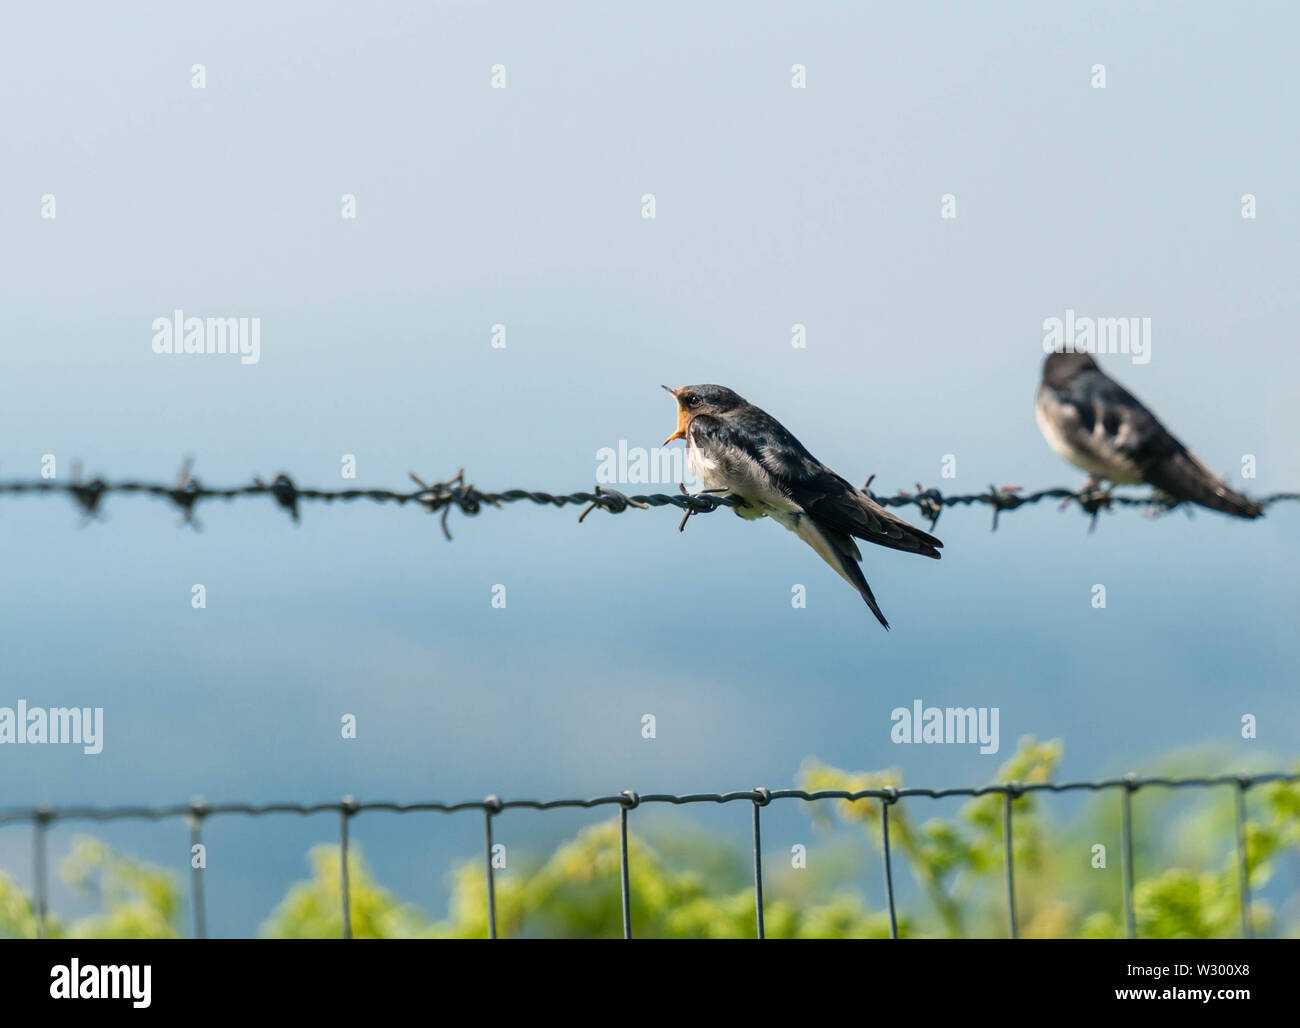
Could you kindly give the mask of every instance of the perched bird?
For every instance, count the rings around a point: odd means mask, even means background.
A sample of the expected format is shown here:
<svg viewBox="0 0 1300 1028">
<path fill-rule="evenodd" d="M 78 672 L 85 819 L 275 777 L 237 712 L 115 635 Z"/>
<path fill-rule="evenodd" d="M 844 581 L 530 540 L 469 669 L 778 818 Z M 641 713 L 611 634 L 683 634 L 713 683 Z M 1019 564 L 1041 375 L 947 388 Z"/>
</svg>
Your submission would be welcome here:
<svg viewBox="0 0 1300 1028">
<path fill-rule="evenodd" d="M 890 628 L 859 566 L 862 557 L 853 537 L 887 547 L 939 559 L 942 542 L 890 513 L 819 461 L 779 422 L 726 387 L 706 384 L 667 389 L 678 402 L 678 427 L 664 444 L 680 438 L 686 440 L 689 467 L 708 491 L 732 493 L 745 501 L 735 512 L 748 520 L 769 516 L 796 534 L 857 590 L 885 629 Z"/>
<path fill-rule="evenodd" d="M 1049 353 L 1044 363 L 1042 381 L 1036 401 L 1036 415 L 1041 432 L 1055 451 L 1091 476 L 1084 488 L 1094 488 L 1104 479 L 1117 484 L 1148 483 L 1181 502 L 1188 501 L 1245 519 L 1261 516 L 1262 506 L 1232 489 L 1188 450 L 1140 401 L 1102 371 L 1089 353 Z"/>
</svg>

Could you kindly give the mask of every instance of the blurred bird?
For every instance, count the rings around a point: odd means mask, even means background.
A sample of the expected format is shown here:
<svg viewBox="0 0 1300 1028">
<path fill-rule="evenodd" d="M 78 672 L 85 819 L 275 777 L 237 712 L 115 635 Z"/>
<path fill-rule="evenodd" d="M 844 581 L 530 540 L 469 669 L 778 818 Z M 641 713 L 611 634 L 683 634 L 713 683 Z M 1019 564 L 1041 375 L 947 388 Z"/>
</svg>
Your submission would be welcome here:
<svg viewBox="0 0 1300 1028">
<path fill-rule="evenodd" d="M 838 574 L 855 587 L 883 627 L 890 628 L 859 566 L 862 557 L 853 537 L 883 546 L 939 559 L 942 542 L 890 513 L 819 461 L 779 422 L 726 387 L 706 384 L 667 389 L 678 402 L 678 427 L 665 444 L 679 438 L 686 440 L 689 467 L 708 491 L 732 493 L 746 502 L 735 513 L 750 520 L 768 515 L 810 545 Z"/>
<path fill-rule="evenodd" d="M 1191 502 L 1242 518 L 1256 518 L 1263 512 L 1260 505 L 1232 489 L 1188 450 L 1140 401 L 1101 371 L 1093 357 L 1086 353 L 1054 353 L 1047 356 L 1036 404 L 1037 421 L 1043 436 L 1055 451 L 1091 476 L 1083 490 L 1097 487 L 1103 479 L 1118 484 L 1148 483 L 1177 500 Z"/>
</svg>

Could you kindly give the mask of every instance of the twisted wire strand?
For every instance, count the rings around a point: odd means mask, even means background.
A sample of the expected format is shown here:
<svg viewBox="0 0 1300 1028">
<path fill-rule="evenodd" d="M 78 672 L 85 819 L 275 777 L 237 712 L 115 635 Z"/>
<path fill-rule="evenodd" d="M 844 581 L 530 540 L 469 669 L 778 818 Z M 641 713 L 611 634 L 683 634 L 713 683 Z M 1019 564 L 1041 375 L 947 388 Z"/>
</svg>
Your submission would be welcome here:
<svg viewBox="0 0 1300 1028">
<path fill-rule="evenodd" d="M 585 505 L 578 519 L 580 523 L 596 508 L 617 515 L 631 509 L 672 506 L 684 511 L 680 529 L 691 516 L 744 505 L 740 496 L 712 492 L 689 493 L 683 483 L 678 493 L 629 494 L 597 484 L 592 491 L 561 493 L 523 489 L 486 492 L 465 481 L 463 469 L 449 480 L 427 483 L 412 472 L 411 478 L 419 488 L 411 491 L 354 488 L 324 489 L 299 487 L 287 473 L 278 474 L 268 483 L 257 477 L 245 485 L 213 488 L 202 485 L 191 473 L 192 460 L 186 459 L 175 484 L 133 480 L 109 481 L 99 476 L 85 481 L 76 467 L 70 481 L 38 480 L 0 481 L 0 496 L 63 494 L 75 501 L 84 521 L 94 520 L 102 513 L 104 498 L 111 494 L 143 494 L 168 501 L 180 511 L 182 524 L 200 527 L 194 512 L 201 503 L 269 496 L 297 523 L 301 504 L 366 501 L 376 503 L 415 504 L 431 514 L 440 513 L 444 536 L 451 538 L 447 522 L 452 509 L 473 517 L 486 508 L 526 501 L 541 506 Z M 982 493 L 944 495 L 938 488 L 917 486 L 915 492 L 902 491 L 890 496 L 870 492 L 870 478 L 864 488 L 882 507 L 916 507 L 933 529 L 944 509 L 980 505 L 992 507 L 992 529 L 997 530 L 999 514 L 1052 499 L 1064 506 L 1076 504 L 1095 521 L 1100 511 L 1118 508 L 1136 508 L 1160 515 L 1180 505 L 1177 499 L 1157 491 L 1142 495 L 1117 494 L 1100 488 L 1081 490 L 1059 487 L 1026 492 L 1018 485 L 990 486 Z M 1300 492 L 1277 492 L 1257 500 L 1265 508 L 1284 502 L 1300 502 Z"/>
</svg>

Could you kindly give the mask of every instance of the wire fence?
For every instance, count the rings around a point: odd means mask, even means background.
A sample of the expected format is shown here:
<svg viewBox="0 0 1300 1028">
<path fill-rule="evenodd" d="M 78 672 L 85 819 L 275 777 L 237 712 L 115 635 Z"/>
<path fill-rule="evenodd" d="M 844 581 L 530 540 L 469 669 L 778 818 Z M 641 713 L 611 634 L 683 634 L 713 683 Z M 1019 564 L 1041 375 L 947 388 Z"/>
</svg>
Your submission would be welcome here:
<svg viewBox="0 0 1300 1028">
<path fill-rule="evenodd" d="M 494 819 L 511 809 L 546 810 L 619 806 L 621 911 L 623 938 L 632 938 L 628 837 L 629 813 L 645 804 L 752 803 L 755 924 L 757 938 L 765 937 L 761 826 L 761 811 L 775 800 L 880 802 L 880 839 L 891 938 L 899 938 L 889 823 L 889 808 L 910 798 L 1002 796 L 1003 860 L 1008 936 L 1018 938 L 1013 838 L 1014 801 L 1035 792 L 1118 791 L 1121 804 L 1121 845 L 1123 912 L 1127 938 L 1138 938 L 1134 906 L 1133 795 L 1142 789 L 1233 788 L 1235 801 L 1235 844 L 1242 938 L 1252 937 L 1251 898 L 1246 855 L 1246 794 L 1251 787 L 1272 782 L 1300 783 L 1300 773 L 1267 773 L 1254 775 L 1173 778 L 1130 775 L 1113 779 L 1056 783 L 1015 783 L 937 789 L 889 787 L 856 791 L 757 788 L 726 793 L 672 794 L 639 794 L 633 791 L 587 799 L 503 800 L 491 794 L 482 800 L 459 802 L 360 802 L 348 795 L 336 802 L 247 804 L 243 803 L 210 804 L 200 801 L 171 806 L 33 808 L 0 812 L 0 824 L 33 824 L 33 875 L 38 936 L 48 934 L 47 832 L 57 822 L 184 819 L 188 823 L 190 849 L 202 843 L 202 827 L 209 818 L 226 816 L 309 815 L 332 812 L 340 818 L 340 894 L 343 938 L 352 938 L 352 915 L 348 875 L 349 822 L 365 812 L 411 813 L 481 811 L 484 817 L 486 909 L 489 938 L 497 938 L 493 829 Z M 194 938 L 207 937 L 202 868 L 191 868 L 191 900 Z"/>
<path fill-rule="evenodd" d="M 881 804 L 880 834 L 891 937 L 899 937 L 889 831 L 889 807 L 909 797 L 946 798 L 1002 794 L 1005 894 L 1009 936 L 1018 937 L 1012 834 L 1014 800 L 1033 792 L 1120 791 L 1124 912 L 1127 936 L 1135 939 L 1132 797 L 1139 789 L 1234 787 L 1236 799 L 1236 844 L 1242 936 L 1251 936 L 1251 902 L 1245 851 L 1246 791 L 1267 781 L 1298 782 L 1300 774 L 1272 774 L 1169 779 L 1137 777 L 1062 783 L 1022 783 L 941 789 L 889 788 L 857 791 L 751 790 L 683 795 L 623 793 L 587 799 L 505 800 L 494 797 L 457 803 L 361 803 L 350 797 L 325 803 L 209 804 L 199 801 L 171 807 L 37 808 L 0 813 L 0 825 L 29 822 L 34 826 L 33 871 L 38 932 L 45 934 L 48 910 L 46 831 L 56 822 L 187 819 L 191 847 L 201 843 L 203 822 L 216 816 L 338 813 L 340 820 L 342 934 L 352 937 L 347 859 L 349 820 L 364 812 L 484 812 L 486 896 L 489 936 L 497 937 L 493 859 L 493 819 L 509 809 L 550 810 L 618 805 L 623 937 L 632 938 L 627 832 L 629 812 L 648 802 L 674 804 L 749 802 L 753 805 L 753 846 L 756 935 L 764 937 L 761 810 L 775 800 L 797 799 L 805 802 L 878 800 Z M 485 509 L 523 501 L 554 507 L 584 505 L 579 522 L 597 508 L 616 515 L 632 509 L 672 506 L 684 511 L 679 530 L 693 516 L 744 503 L 738 496 L 689 492 L 683 483 L 678 494 L 627 494 L 599 484 L 592 490 L 561 494 L 532 490 L 482 491 L 466 481 L 463 470 L 449 480 L 427 483 L 412 473 L 417 490 L 300 488 L 283 472 L 267 483 L 257 477 L 244 486 L 206 488 L 191 473 L 192 461 L 186 460 L 175 482 L 83 480 L 78 469 L 69 480 L 0 481 L 0 495 L 64 495 L 73 499 L 85 521 L 101 516 L 104 498 L 113 493 L 142 494 L 168 501 L 180 511 L 183 524 L 200 527 L 194 512 L 202 502 L 270 497 L 297 523 L 301 504 L 364 501 L 418 506 L 430 514 L 440 513 L 443 533 L 451 539 L 447 522 L 452 509 L 471 517 Z M 934 527 L 945 508 L 980 505 L 992 507 L 992 530 L 997 530 L 999 514 L 1048 500 L 1077 505 L 1094 520 L 1101 511 L 1123 506 L 1160 514 L 1179 505 L 1166 494 L 1116 495 L 1109 490 L 1053 488 L 1026 493 L 1018 486 L 991 486 L 983 493 L 947 495 L 932 487 L 884 496 L 870 492 L 870 478 L 863 488 L 883 507 L 914 506 Z M 207 936 L 202 869 L 191 870 L 191 900 L 195 938 Z M 1300 492 L 1261 496 L 1261 506 L 1300 501 Z"/>
<path fill-rule="evenodd" d="M 412 473 L 417 490 L 300 488 L 287 473 L 280 473 L 268 483 L 257 477 L 246 485 L 218 488 L 205 487 L 191 474 L 192 460 L 186 459 L 174 484 L 131 480 L 111 482 L 99 477 L 83 480 L 77 468 L 67 483 L 53 480 L 0 481 L 0 496 L 62 494 L 74 500 L 85 522 L 98 517 L 109 494 L 143 494 L 168 501 L 180 511 L 182 524 L 200 527 L 194 512 L 202 502 L 270 497 L 297 523 L 301 504 L 365 501 L 376 503 L 414 504 L 430 513 L 441 513 L 442 532 L 449 539 L 448 517 L 453 509 L 472 517 L 486 508 L 526 501 L 542 506 L 586 505 L 579 517 L 580 523 L 595 508 L 616 514 L 632 509 L 672 506 L 684 511 L 680 530 L 692 516 L 744 504 L 738 496 L 719 493 L 690 493 L 682 483 L 677 494 L 627 494 L 600 484 L 592 490 L 561 494 L 533 490 L 481 491 L 465 480 L 463 469 L 450 480 L 428 483 Z M 1100 487 L 1078 491 L 1060 487 L 1027 492 L 1017 485 L 992 486 L 982 493 L 945 495 L 936 488 L 917 485 L 915 492 L 902 491 L 888 496 L 871 493 L 869 478 L 863 489 L 884 507 L 915 506 L 933 529 L 945 508 L 978 505 L 992 507 L 992 530 L 997 530 L 999 514 L 1049 500 L 1059 500 L 1062 506 L 1076 504 L 1095 521 L 1101 511 L 1120 507 L 1143 509 L 1154 515 L 1180 506 L 1177 499 L 1157 491 L 1144 495 L 1116 494 Z M 1300 502 L 1300 492 L 1279 492 L 1258 499 L 1263 508 L 1285 502 Z"/>
</svg>

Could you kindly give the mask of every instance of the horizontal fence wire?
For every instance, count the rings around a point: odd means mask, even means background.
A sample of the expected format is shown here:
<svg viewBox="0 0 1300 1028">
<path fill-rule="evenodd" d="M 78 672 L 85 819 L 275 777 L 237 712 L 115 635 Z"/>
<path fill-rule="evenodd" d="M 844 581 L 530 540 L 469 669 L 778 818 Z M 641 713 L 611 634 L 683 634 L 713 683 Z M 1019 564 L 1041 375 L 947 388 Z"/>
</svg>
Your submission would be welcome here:
<svg viewBox="0 0 1300 1028">
<path fill-rule="evenodd" d="M 741 497 L 717 492 L 690 493 L 682 483 L 678 493 L 628 494 L 598 484 L 593 490 L 559 494 L 534 490 L 483 491 L 466 482 L 463 470 L 447 481 L 428 483 L 412 473 L 417 490 L 299 488 L 288 474 L 280 473 L 268 483 L 257 477 L 246 485 L 218 488 L 204 487 L 191 473 L 192 461 L 186 459 L 175 482 L 111 481 L 98 477 L 83 481 L 77 469 L 67 483 L 54 480 L 0 481 L 0 496 L 65 494 L 77 505 L 84 520 L 96 519 L 102 512 L 104 499 L 111 494 L 141 494 L 166 500 L 179 510 L 183 524 L 200 527 L 194 513 L 202 502 L 270 497 L 296 522 L 300 517 L 300 504 L 364 501 L 418 506 L 430 513 L 441 513 L 442 532 L 451 539 L 447 518 L 453 509 L 472 517 L 486 508 L 526 501 L 542 506 L 584 505 L 579 522 L 596 508 L 615 514 L 631 509 L 672 506 L 684 511 L 680 529 L 691 516 L 743 505 Z M 915 492 L 902 491 L 888 496 L 870 492 L 870 478 L 864 488 L 882 507 L 914 506 L 934 527 L 945 508 L 978 505 L 992 507 L 992 529 L 997 529 L 999 514 L 1051 499 L 1064 505 L 1076 504 L 1094 520 L 1102 510 L 1124 507 L 1160 514 L 1180 505 L 1177 499 L 1157 491 L 1144 495 L 1116 494 L 1105 488 L 1074 490 L 1062 487 L 1026 492 L 1019 486 L 991 486 L 983 493 L 945 495 L 936 488 L 917 485 Z M 1258 498 L 1262 508 L 1285 502 L 1300 502 L 1300 492 L 1281 492 Z"/>
<path fill-rule="evenodd" d="M 343 938 L 352 937 L 352 915 L 348 873 L 349 821 L 366 812 L 408 813 L 481 811 L 484 817 L 486 912 L 489 938 L 497 939 L 493 823 L 503 812 L 515 809 L 545 811 L 568 808 L 619 807 L 621 905 L 623 938 L 632 938 L 628 814 L 644 804 L 751 803 L 756 937 L 765 937 L 762 860 L 761 809 L 780 799 L 806 802 L 879 800 L 881 804 L 881 845 L 891 938 L 899 938 L 889 825 L 891 807 L 907 799 L 1002 795 L 1003 858 L 1008 936 L 1018 938 L 1015 889 L 1012 814 L 1015 801 L 1035 792 L 1118 791 L 1121 799 L 1121 844 L 1124 921 L 1128 938 L 1138 937 L 1134 905 L 1133 796 L 1147 788 L 1200 789 L 1224 786 L 1234 788 L 1237 879 L 1243 937 L 1251 937 L 1251 901 L 1246 850 L 1246 793 L 1250 788 L 1271 782 L 1300 783 L 1300 773 L 1269 773 L 1176 778 L 1128 776 L 1090 781 L 995 784 L 977 787 L 930 788 L 889 786 L 855 791 L 756 788 L 723 793 L 639 794 L 628 789 L 616 795 L 548 800 L 504 800 L 496 796 L 460 802 L 360 802 L 351 796 L 319 803 L 207 803 L 201 800 L 168 806 L 46 807 L 0 810 L 0 826 L 24 823 L 33 825 L 33 876 L 38 936 L 46 935 L 48 914 L 47 831 L 57 822 L 183 819 L 188 824 L 190 848 L 201 844 L 203 823 L 211 817 L 336 814 L 340 817 L 340 885 Z M 201 870 L 191 875 L 191 899 L 195 938 L 205 938 L 206 922 Z"/>
</svg>

